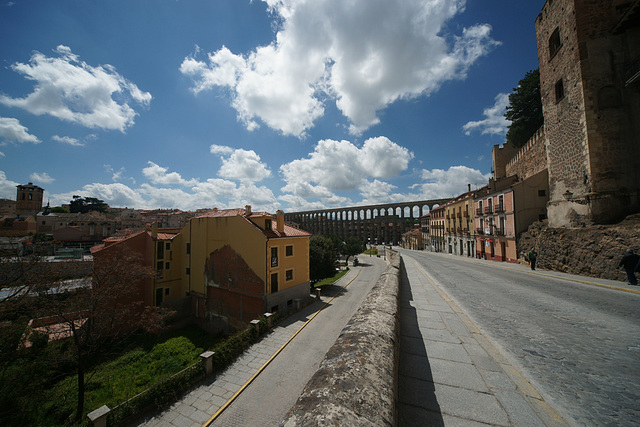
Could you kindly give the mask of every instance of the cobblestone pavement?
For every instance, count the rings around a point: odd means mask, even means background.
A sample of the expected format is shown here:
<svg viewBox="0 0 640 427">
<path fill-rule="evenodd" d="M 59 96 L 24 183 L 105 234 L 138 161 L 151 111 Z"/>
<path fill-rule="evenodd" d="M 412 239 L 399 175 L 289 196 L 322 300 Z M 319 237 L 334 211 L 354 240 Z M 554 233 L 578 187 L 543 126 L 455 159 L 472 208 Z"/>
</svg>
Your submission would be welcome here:
<svg viewBox="0 0 640 427">
<path fill-rule="evenodd" d="M 640 288 L 629 286 L 623 283 L 538 270 L 532 272 L 525 266 L 469 259 L 448 255 L 410 252 L 406 255 L 413 257 L 425 268 L 438 284 L 465 312 L 536 388 L 571 424 L 594 426 L 638 426 L 640 417 L 640 296 Z"/>
</svg>

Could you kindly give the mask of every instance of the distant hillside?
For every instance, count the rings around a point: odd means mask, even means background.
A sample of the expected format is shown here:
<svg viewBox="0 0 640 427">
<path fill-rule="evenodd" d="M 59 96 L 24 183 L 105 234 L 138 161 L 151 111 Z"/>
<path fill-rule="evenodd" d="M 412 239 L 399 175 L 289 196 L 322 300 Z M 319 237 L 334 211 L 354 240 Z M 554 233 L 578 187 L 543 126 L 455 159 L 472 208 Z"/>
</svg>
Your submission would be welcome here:
<svg viewBox="0 0 640 427">
<path fill-rule="evenodd" d="M 520 260 L 534 245 L 538 254 L 538 266 L 542 269 L 554 270 L 568 273 L 614 280 L 626 281 L 624 270 L 618 268 L 618 262 L 628 247 L 640 254 L 640 213 L 629 216 L 619 224 L 589 226 L 575 229 L 555 228 L 549 228 L 545 222 L 537 222 L 530 226 L 528 231 L 521 234 L 518 240 L 518 246 L 521 251 Z"/>
</svg>

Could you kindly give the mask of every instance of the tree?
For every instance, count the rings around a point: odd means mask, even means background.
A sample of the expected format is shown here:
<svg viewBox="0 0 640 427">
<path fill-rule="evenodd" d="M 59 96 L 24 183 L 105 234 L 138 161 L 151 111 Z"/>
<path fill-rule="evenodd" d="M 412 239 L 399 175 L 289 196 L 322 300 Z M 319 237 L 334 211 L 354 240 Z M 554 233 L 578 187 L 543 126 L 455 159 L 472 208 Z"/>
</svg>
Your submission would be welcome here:
<svg viewBox="0 0 640 427">
<path fill-rule="evenodd" d="M 364 251 L 366 247 L 362 241 L 356 237 L 348 237 L 345 241 L 343 246 L 343 250 L 342 254 L 346 256 L 346 261 L 348 264 L 348 259 L 352 256 L 358 255 Z"/>
<path fill-rule="evenodd" d="M 522 147 L 544 123 L 541 98 L 539 69 L 535 69 L 526 73 L 524 78 L 519 81 L 518 87 L 513 89 L 513 93 L 509 95 L 509 102 L 505 116 L 506 119 L 511 121 L 506 136 L 506 141 L 517 147 Z"/>
<path fill-rule="evenodd" d="M 90 197 L 84 198 L 80 196 L 74 195 L 72 201 L 70 201 L 70 213 L 86 213 L 92 211 L 105 212 L 108 206 L 104 201 L 96 198 Z"/>
<path fill-rule="evenodd" d="M 152 268 L 144 265 L 140 256 L 126 247 L 114 247 L 109 255 L 94 261 L 91 289 L 80 289 L 72 293 L 69 298 L 62 300 L 59 304 L 54 300 L 51 306 L 70 338 L 72 344 L 71 358 L 77 374 L 78 395 L 75 418 L 80 420 L 84 412 L 84 395 L 87 381 L 86 374 L 96 356 L 103 353 L 107 342 L 112 347 L 140 330 L 154 332 L 162 327 L 164 316 L 169 312 L 156 307 L 145 307 L 142 300 L 141 289 L 138 285 L 155 274 Z"/>
<path fill-rule="evenodd" d="M 61 206 L 59 206 L 51 208 L 51 212 L 54 213 L 69 213 L 69 211 L 65 208 Z"/>
<path fill-rule="evenodd" d="M 337 260 L 337 255 L 333 243 L 329 237 L 319 235 L 315 235 L 310 238 L 309 244 L 310 264 L 310 280 L 315 281 L 320 280 L 335 275 L 335 264 Z"/>
</svg>

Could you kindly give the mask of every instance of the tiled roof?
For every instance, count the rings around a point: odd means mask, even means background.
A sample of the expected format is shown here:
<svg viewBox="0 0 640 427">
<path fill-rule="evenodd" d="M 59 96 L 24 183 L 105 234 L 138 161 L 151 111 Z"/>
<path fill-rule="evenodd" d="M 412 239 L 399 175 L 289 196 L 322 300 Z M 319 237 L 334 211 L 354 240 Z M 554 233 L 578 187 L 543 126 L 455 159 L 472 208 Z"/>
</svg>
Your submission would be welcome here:
<svg viewBox="0 0 640 427">
<path fill-rule="evenodd" d="M 305 231 L 285 224 L 283 234 L 276 229 L 268 230 L 263 230 L 263 234 L 268 238 L 294 237 L 300 237 L 311 236 L 311 234 Z"/>
<path fill-rule="evenodd" d="M 224 217 L 241 216 L 245 216 L 245 209 L 241 208 L 231 209 L 211 211 L 200 215 L 196 216 L 196 218 L 205 217 Z M 273 216 L 273 215 L 266 212 L 252 212 L 248 217 Z"/>
</svg>

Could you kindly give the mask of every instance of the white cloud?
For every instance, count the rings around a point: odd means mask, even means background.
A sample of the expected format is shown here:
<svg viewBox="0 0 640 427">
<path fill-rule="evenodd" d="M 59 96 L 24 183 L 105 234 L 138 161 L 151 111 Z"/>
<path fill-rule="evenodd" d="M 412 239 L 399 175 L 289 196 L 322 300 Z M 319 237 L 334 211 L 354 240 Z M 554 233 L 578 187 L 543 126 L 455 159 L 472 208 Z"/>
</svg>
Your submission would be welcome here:
<svg viewBox="0 0 640 427">
<path fill-rule="evenodd" d="M 361 149 L 348 141 L 320 140 L 308 158 L 295 160 L 280 167 L 281 172 L 287 184 L 281 191 L 304 197 L 317 197 L 326 198 L 332 196 L 332 191 L 357 189 L 368 177 L 381 178 L 388 178 L 397 175 L 407 169 L 409 161 L 413 158 L 413 154 L 407 149 L 396 144 L 385 137 L 366 139 Z"/>
<path fill-rule="evenodd" d="M 209 148 L 211 153 L 219 155 L 222 161 L 222 165 L 218 173 L 219 176 L 227 179 L 240 181 L 244 183 L 249 183 L 258 182 L 270 176 L 271 172 L 265 163 L 261 161 L 261 157 L 252 150 L 236 149 L 218 145 L 213 145 Z"/>
<path fill-rule="evenodd" d="M 168 168 L 162 167 L 150 161 L 148 161 L 149 166 L 143 169 L 143 173 L 153 184 L 172 185 L 176 185 L 191 186 L 196 185 L 198 181 L 194 179 L 190 180 L 185 180 L 176 172 L 167 173 Z"/>
<path fill-rule="evenodd" d="M 375 179 L 373 182 L 368 181 L 362 185 L 359 188 L 362 199 L 361 205 L 367 205 L 389 203 L 416 199 L 416 197 L 405 194 L 393 193 L 393 190 L 397 188 L 395 185 Z"/>
<path fill-rule="evenodd" d="M 35 172 L 30 175 L 30 179 L 35 182 L 37 182 L 45 184 L 49 184 L 55 181 L 55 179 L 50 176 L 46 173 L 37 173 Z"/>
<path fill-rule="evenodd" d="M 17 195 L 17 191 L 16 187 L 20 184 L 18 183 L 7 179 L 6 175 L 4 171 L 0 171 L 0 198 L 4 198 L 8 199 L 15 200 Z"/>
<path fill-rule="evenodd" d="M 52 135 L 52 140 L 65 144 L 73 146 L 85 146 L 85 143 L 75 138 L 70 137 L 66 136 L 62 136 L 54 135 L 53 137 Z"/>
<path fill-rule="evenodd" d="M 496 96 L 494 105 L 485 109 L 483 112 L 485 119 L 478 121 L 470 121 L 463 126 L 466 135 L 470 135 L 473 131 L 480 130 L 482 134 L 491 134 L 505 136 L 510 122 L 504 116 L 507 107 L 509 103 L 509 94 L 501 93 Z"/>
<path fill-rule="evenodd" d="M 124 131 L 133 124 L 137 113 L 126 101 L 130 100 L 147 107 L 152 99 L 151 94 L 142 91 L 135 85 L 116 72 L 115 68 L 109 64 L 94 67 L 79 59 L 69 47 L 60 45 L 56 49 L 57 57 L 48 57 L 39 52 L 35 52 L 28 63 L 15 63 L 10 68 L 36 83 L 34 91 L 23 98 L 13 98 L 6 95 L 0 95 L 0 103 L 9 106 L 22 108 L 35 115 L 47 114 L 62 120 L 88 127 Z"/>
<path fill-rule="evenodd" d="M 358 0 L 338 2 L 326 0 L 303 1 L 297 0 L 265 0 L 279 25 L 275 40 L 267 46 L 260 46 L 246 55 L 233 53 L 224 46 L 200 61 L 199 50 L 182 62 L 181 72 L 193 79 L 193 92 L 197 93 L 217 87 L 228 88 L 239 119 L 251 130 L 263 123 L 287 135 L 303 136 L 324 113 L 323 103 L 328 99 L 333 101 L 351 123 L 351 131 L 356 134 L 378 123 L 378 112 L 397 100 L 427 95 L 437 90 L 444 82 L 465 77 L 470 66 L 497 44 L 490 37 L 489 25 L 478 25 L 463 29 L 461 35 L 451 35 L 446 24 L 465 9 L 465 0 L 406 0 L 399 2 L 384 0 Z"/>
<path fill-rule="evenodd" d="M 421 177 L 425 182 L 413 185 L 412 188 L 418 190 L 420 199 L 430 199 L 454 197 L 464 193 L 468 191 L 468 186 L 470 183 L 472 189 L 478 188 L 488 184 L 487 183 L 492 174 L 483 174 L 479 171 L 465 166 L 452 166 L 446 171 L 442 169 L 422 170 Z"/>
<path fill-rule="evenodd" d="M 17 142 L 21 143 L 26 142 L 37 143 L 35 144 L 42 142 L 37 137 L 28 133 L 28 128 L 20 124 L 19 120 L 14 118 L 0 117 L 0 137 L 3 141 L 10 142 Z"/>
</svg>

